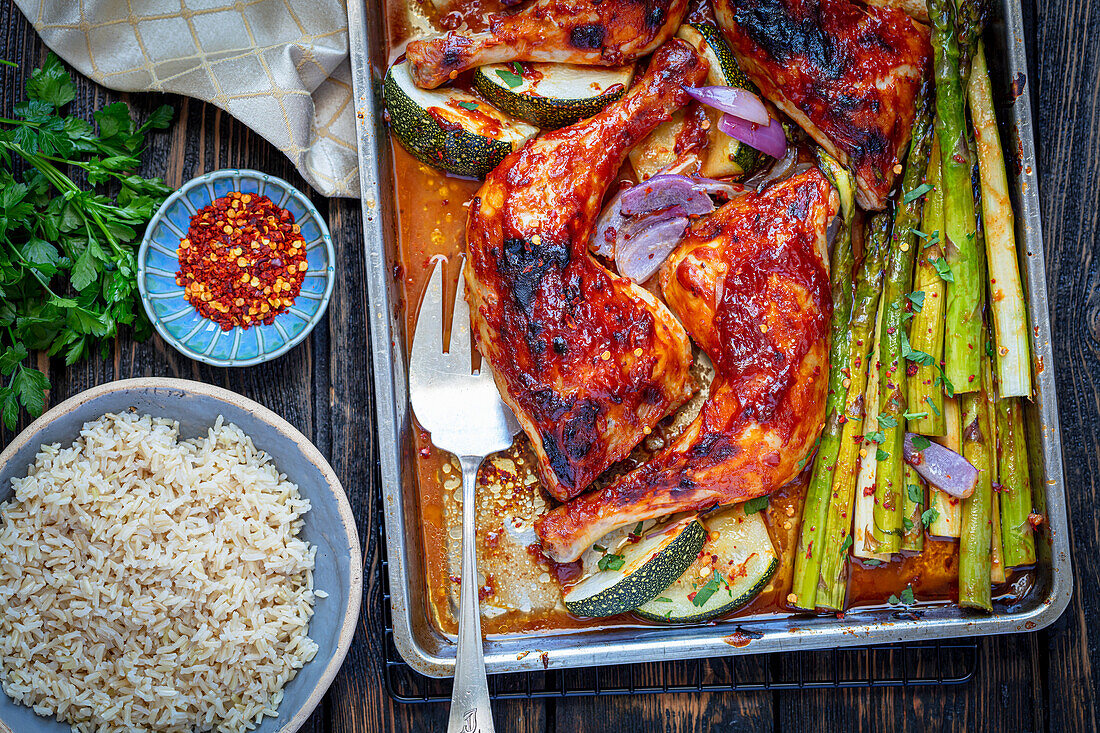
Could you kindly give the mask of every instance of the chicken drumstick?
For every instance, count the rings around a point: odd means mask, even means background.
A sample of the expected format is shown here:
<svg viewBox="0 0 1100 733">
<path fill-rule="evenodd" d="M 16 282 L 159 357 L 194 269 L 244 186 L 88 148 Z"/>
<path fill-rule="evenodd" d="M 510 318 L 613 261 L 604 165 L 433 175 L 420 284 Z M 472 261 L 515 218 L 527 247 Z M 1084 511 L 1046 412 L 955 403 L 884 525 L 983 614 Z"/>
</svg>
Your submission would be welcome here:
<svg viewBox="0 0 1100 733">
<path fill-rule="evenodd" d="M 673 314 L 649 292 L 602 267 L 588 251 L 588 243 L 604 197 L 629 149 L 691 98 L 683 88 L 703 81 L 708 65 L 688 44 L 675 39 L 656 51 L 647 71 L 626 96 L 587 121 L 536 138 L 494 168 L 471 203 L 467 229 L 467 291 L 479 348 L 492 367 L 500 391 L 532 442 L 546 489 L 562 501 L 578 493 L 611 464 L 625 456 L 655 424 L 689 397 L 691 352 L 688 336 Z"/>
<path fill-rule="evenodd" d="M 406 51 L 414 81 L 423 88 L 435 88 L 468 69 L 487 64 L 515 61 L 553 62 L 608 66 L 618 66 L 650 53 L 676 33 L 689 0 L 539 0 L 516 14 L 488 16 L 488 32 L 467 34 L 451 32 L 408 44 Z"/>
</svg>

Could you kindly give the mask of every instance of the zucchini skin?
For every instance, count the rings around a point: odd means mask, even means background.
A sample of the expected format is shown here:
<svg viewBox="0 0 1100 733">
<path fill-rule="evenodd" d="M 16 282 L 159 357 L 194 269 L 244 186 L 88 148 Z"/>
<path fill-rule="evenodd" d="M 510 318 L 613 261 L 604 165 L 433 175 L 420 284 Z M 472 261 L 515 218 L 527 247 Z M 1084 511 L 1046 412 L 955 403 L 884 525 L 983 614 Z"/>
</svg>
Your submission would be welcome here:
<svg viewBox="0 0 1100 733">
<path fill-rule="evenodd" d="M 405 149 L 419 161 L 429 166 L 461 176 L 482 179 L 516 148 L 512 143 L 470 133 L 460 128 L 450 129 L 442 125 L 403 91 L 395 78 L 391 67 L 383 83 L 383 95 L 392 131 Z"/>
<path fill-rule="evenodd" d="M 503 111 L 546 130 L 556 129 L 574 124 L 597 114 L 609 104 L 623 97 L 629 85 L 624 85 L 617 91 L 580 99 L 560 99 L 514 92 L 489 79 L 490 67 L 479 67 L 475 72 L 473 78 L 474 87 L 488 100 Z"/>
<path fill-rule="evenodd" d="M 692 522 L 665 548 L 635 571 L 610 588 L 580 601 L 565 601 L 566 608 L 574 615 L 584 617 L 603 617 L 616 615 L 633 610 L 655 598 L 666 588 L 683 574 L 696 558 L 706 539 L 707 531 L 701 522 L 697 519 Z"/>
</svg>

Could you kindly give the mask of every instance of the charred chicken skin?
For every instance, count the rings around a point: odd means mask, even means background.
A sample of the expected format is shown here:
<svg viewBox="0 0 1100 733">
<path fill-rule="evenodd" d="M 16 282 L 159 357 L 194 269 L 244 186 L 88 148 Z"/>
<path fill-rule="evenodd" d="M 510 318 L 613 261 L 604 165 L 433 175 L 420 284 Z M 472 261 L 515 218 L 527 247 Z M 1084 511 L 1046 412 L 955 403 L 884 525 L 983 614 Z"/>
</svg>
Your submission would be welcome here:
<svg viewBox="0 0 1100 733">
<path fill-rule="evenodd" d="M 557 562 L 572 562 L 605 533 L 624 525 L 677 512 L 740 502 L 771 492 L 793 479 L 814 445 L 823 425 L 828 374 L 829 322 L 832 306 L 826 255 L 826 228 L 838 210 L 838 196 L 821 173 L 813 169 L 757 193 L 740 196 L 694 224 L 660 273 L 664 297 L 715 366 L 716 375 L 700 414 L 670 446 L 645 464 L 603 488 L 570 501 L 541 517 L 535 525 L 545 553 Z"/>
<path fill-rule="evenodd" d="M 576 495 L 611 464 L 625 456 L 656 423 L 690 396 L 691 346 L 686 332 L 669 310 L 649 292 L 604 268 L 588 253 L 588 243 L 605 194 L 630 149 L 690 98 L 682 87 L 696 85 L 705 78 L 707 62 L 682 41 L 673 40 L 655 52 L 647 72 L 624 97 L 587 121 L 535 138 L 492 171 L 471 204 L 467 228 L 467 291 L 479 348 L 492 367 L 500 391 L 532 442 L 546 489 L 561 501 Z"/>
<path fill-rule="evenodd" d="M 409 43 L 406 50 L 415 83 L 424 88 L 435 88 L 468 69 L 487 64 L 515 61 L 554 62 L 609 66 L 618 66 L 650 53 L 675 34 L 685 12 L 688 0 L 539 0 L 532 5 L 514 14 L 489 15 L 487 32 L 464 34 L 453 32 Z"/>
<path fill-rule="evenodd" d="M 928 29 L 895 8 L 861 6 L 846 0 L 715 0 L 715 11 L 723 31 L 742 68 L 763 93 L 818 142 L 853 171 L 858 183 L 857 200 L 866 209 L 882 209 L 900 168 L 898 154 L 906 149 L 915 112 L 915 101 L 931 55 Z"/>
</svg>

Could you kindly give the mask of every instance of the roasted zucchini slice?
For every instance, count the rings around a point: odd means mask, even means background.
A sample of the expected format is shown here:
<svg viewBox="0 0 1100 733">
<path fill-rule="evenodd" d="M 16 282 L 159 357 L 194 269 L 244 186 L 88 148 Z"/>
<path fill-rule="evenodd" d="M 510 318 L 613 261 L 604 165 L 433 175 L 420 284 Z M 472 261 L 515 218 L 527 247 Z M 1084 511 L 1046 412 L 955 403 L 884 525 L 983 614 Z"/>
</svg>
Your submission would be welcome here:
<svg viewBox="0 0 1100 733">
<path fill-rule="evenodd" d="M 619 67 L 607 68 L 555 63 L 536 63 L 522 64 L 514 62 L 510 64 L 496 64 L 480 67 L 474 73 L 473 82 L 476 89 L 501 110 L 544 129 L 554 129 L 570 125 L 594 115 L 610 103 L 622 97 L 631 84 L 634 72 L 633 64 Z"/>
<path fill-rule="evenodd" d="M 637 529 L 640 534 L 627 533 L 623 530 L 608 535 L 590 549 L 583 559 L 586 574 L 564 593 L 564 602 L 568 610 L 576 616 L 595 617 L 611 616 L 632 610 L 656 597 L 687 569 L 695 560 L 706 539 L 706 530 L 694 513 L 661 525 Z"/>
<path fill-rule="evenodd" d="M 707 22 L 681 25 L 676 36 L 689 43 L 708 59 L 709 68 L 706 84 L 710 86 L 731 86 L 747 89 L 757 94 L 758 90 L 741 70 L 728 45 L 715 25 Z M 708 144 L 702 155 L 700 175 L 712 178 L 741 178 L 755 170 L 759 165 L 763 154 L 753 148 L 730 137 L 718 129 L 717 122 L 720 115 L 718 111 L 706 108 L 710 124 L 707 132 Z M 630 153 L 631 164 L 640 180 L 645 180 L 676 161 L 675 143 L 686 123 L 682 111 L 661 125 Z"/>
<path fill-rule="evenodd" d="M 633 612 L 649 620 L 686 623 L 704 621 L 733 611 L 747 604 L 766 587 L 779 565 L 778 557 L 761 512 L 745 515 L 741 504 L 704 517 L 708 537 L 697 558 L 682 576 L 652 599 Z"/>
<path fill-rule="evenodd" d="M 448 88 L 425 90 L 416 86 L 409 71 L 407 60 L 402 59 L 390 67 L 383 84 L 383 95 L 391 126 L 397 138 L 408 151 L 421 162 L 442 170 L 460 175 L 482 178 L 505 158 L 538 132 L 537 128 L 508 116 L 484 100 L 460 89 Z"/>
</svg>

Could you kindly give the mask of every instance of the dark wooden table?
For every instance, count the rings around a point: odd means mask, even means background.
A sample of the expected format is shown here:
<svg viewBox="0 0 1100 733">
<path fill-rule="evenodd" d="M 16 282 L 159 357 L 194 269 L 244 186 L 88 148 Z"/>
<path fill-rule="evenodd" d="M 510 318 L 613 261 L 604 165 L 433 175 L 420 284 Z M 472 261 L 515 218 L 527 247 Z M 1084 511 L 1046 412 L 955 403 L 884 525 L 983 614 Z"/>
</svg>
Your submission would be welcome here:
<svg viewBox="0 0 1100 733">
<path fill-rule="evenodd" d="M 1095 0 L 1025 0 L 1031 58 L 1030 90 L 1036 115 L 1042 206 L 1066 476 L 1073 532 L 1074 598 L 1067 612 L 1054 626 L 1042 632 L 980 640 L 978 674 L 968 685 L 946 688 L 657 695 L 496 704 L 499 731 L 772 731 L 896 731 L 965 730 L 1080 732 L 1098 730 L 1100 669 L 1100 590 L 1100 476 L 1100 114 L 1100 4 Z M 314 203 L 328 216 L 339 263 L 335 290 L 325 319 L 305 342 L 275 362 L 246 369 L 216 369 L 185 359 L 157 338 L 141 345 L 120 337 L 108 359 L 91 361 L 70 369 L 39 356 L 39 367 L 50 371 L 52 404 L 99 383 L 136 376 L 174 376 L 218 384 L 261 402 L 293 423 L 328 456 L 350 497 L 364 545 L 367 577 L 364 611 L 347 663 L 304 732 L 444 731 L 446 705 L 407 706 L 391 702 L 382 683 L 381 621 L 379 617 L 378 548 L 373 539 L 373 496 L 378 482 L 366 316 L 367 304 L 359 203 L 313 196 Z M 166 101 L 178 109 L 177 121 L 167 133 L 153 135 L 143 171 L 176 186 L 203 172 L 235 166 L 262 169 L 308 189 L 284 156 L 222 111 L 198 101 L 161 95 L 118 95 L 81 78 L 74 110 L 90 118 L 91 110 L 121 97 L 143 115 Z M 16 8 L 7 0 L 0 4 L 0 57 L 16 62 L 19 68 L 0 67 L 0 115 L 7 115 L 21 96 L 24 77 L 46 56 L 44 46 Z M 2 432 L 0 445 L 14 437 Z"/>
</svg>

